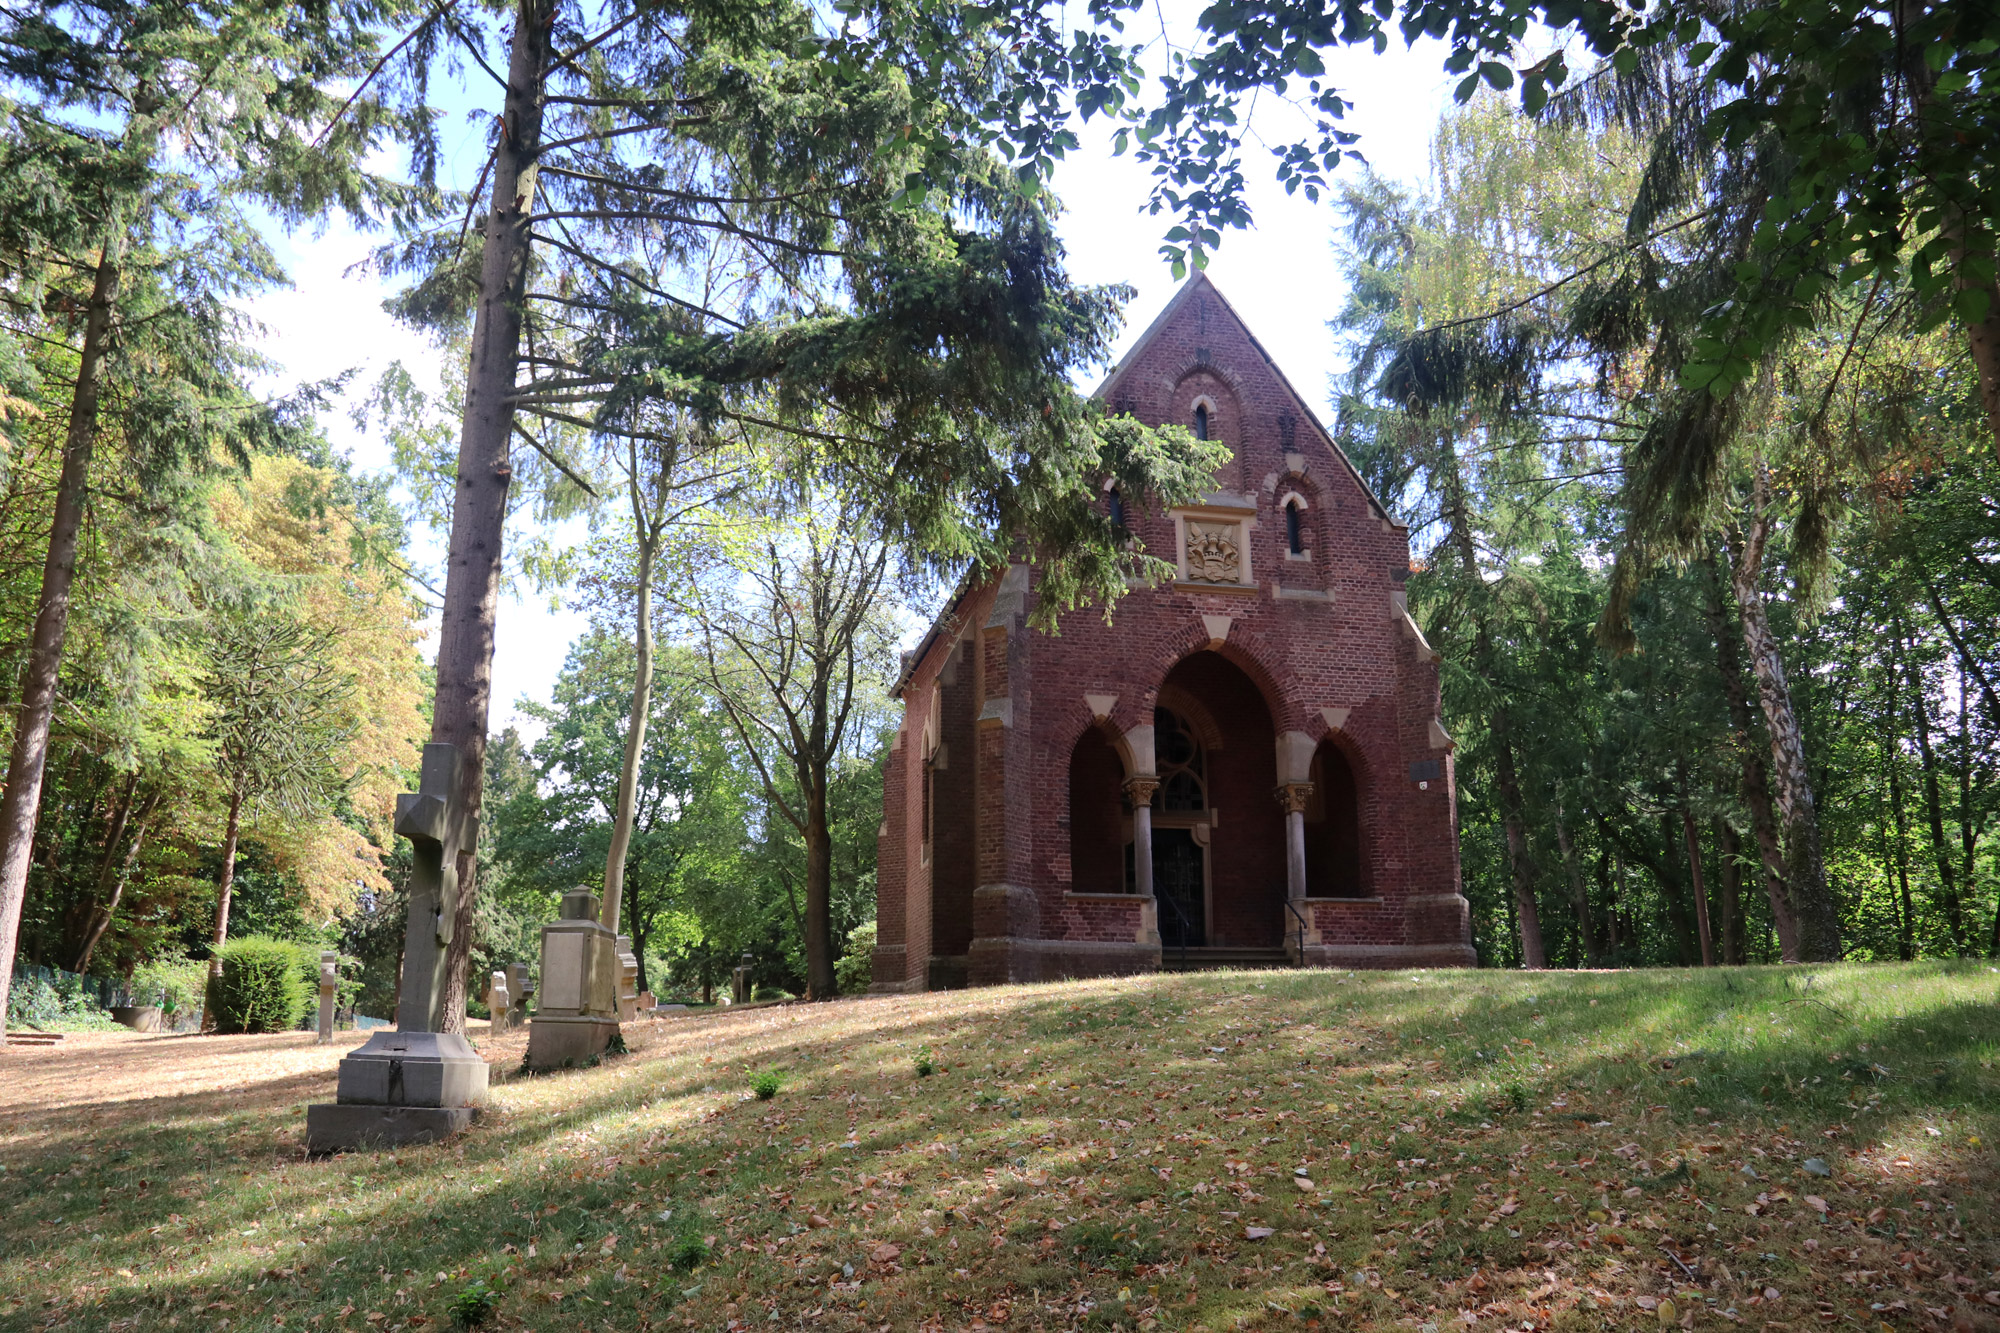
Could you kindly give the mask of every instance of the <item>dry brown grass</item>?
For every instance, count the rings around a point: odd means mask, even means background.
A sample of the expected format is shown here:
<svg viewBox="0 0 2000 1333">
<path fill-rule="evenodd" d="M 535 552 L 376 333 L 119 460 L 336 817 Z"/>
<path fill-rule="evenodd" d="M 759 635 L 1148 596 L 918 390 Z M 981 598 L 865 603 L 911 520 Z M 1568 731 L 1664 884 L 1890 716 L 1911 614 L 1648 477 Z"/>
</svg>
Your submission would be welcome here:
<svg viewBox="0 0 2000 1333">
<path fill-rule="evenodd" d="M 1975 965 L 1617 974 L 1223 974 L 1088 982 L 766 1009 L 640 1025 L 631 1055 L 558 1077 L 518 1077 L 521 1034 L 497 1042 L 491 1114 L 452 1146 L 306 1161 L 303 1106 L 331 1096 L 337 1056 L 304 1035 L 256 1038 L 74 1037 L 55 1050 L 7 1050 L 0 1074 L 0 1326 L 41 1329 L 435 1329 L 449 1325 L 450 1299 L 478 1279 L 499 1289 L 492 1326 L 511 1329 L 1412 1328 L 1423 1333 L 1659 1326 L 1661 1301 L 1692 1327 L 1980 1327 L 1996 1274 L 1991 1138 L 2000 1125 L 1998 973 Z M 769 1102 L 750 1095 L 757 1074 L 777 1069 L 782 1087 Z M 914 1057 L 928 1047 L 939 1072 L 920 1079 Z"/>
</svg>

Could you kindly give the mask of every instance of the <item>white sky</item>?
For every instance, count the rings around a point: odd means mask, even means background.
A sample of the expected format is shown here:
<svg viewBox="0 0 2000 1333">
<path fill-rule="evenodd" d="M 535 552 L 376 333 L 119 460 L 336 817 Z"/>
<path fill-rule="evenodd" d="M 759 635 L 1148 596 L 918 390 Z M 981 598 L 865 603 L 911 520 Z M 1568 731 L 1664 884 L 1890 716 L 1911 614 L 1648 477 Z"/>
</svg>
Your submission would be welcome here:
<svg viewBox="0 0 2000 1333">
<path fill-rule="evenodd" d="M 1253 147 L 1245 158 L 1256 228 L 1227 234 L 1208 271 L 1307 399 L 1325 412 L 1330 378 L 1339 368 L 1327 322 L 1346 298 L 1330 249 L 1337 216 L 1328 201 L 1286 195 L 1271 177 L 1268 157 Z M 277 384 L 325 378 L 358 367 L 357 384 L 370 382 L 395 359 L 435 382 L 436 356 L 426 341 L 382 312 L 383 289 L 371 278 L 346 276 L 370 241 L 342 223 L 319 235 L 274 238 L 293 276 L 293 288 L 266 294 L 253 309 L 268 331 L 263 350 L 284 368 Z M 1157 248 L 1170 221 L 1142 213 L 1150 181 L 1139 164 L 1110 154 L 1108 131 L 1101 121 L 1085 130 L 1083 148 L 1061 165 L 1054 184 L 1066 207 L 1061 226 L 1073 279 L 1083 283 L 1127 282 L 1137 288 L 1117 350 L 1122 354 L 1178 286 Z M 1357 103 L 1347 126 L 1363 136 L 1358 146 L 1379 173 L 1415 183 L 1427 174 L 1428 142 L 1457 79 L 1442 72 L 1443 46 L 1431 42 L 1412 53 L 1394 45 L 1381 57 L 1360 51 L 1340 52 L 1329 63 L 1329 78 Z M 498 620 L 493 730 L 520 723 L 532 735 L 541 729 L 520 716 L 517 704 L 524 696 L 545 702 L 584 617 L 524 589 L 502 601 Z M 330 437 L 365 471 L 386 471 L 390 461 L 384 441 L 356 432 L 344 413 L 328 415 Z M 482 147 L 473 133 L 453 127 L 460 137 L 444 167 L 448 177 L 473 175 Z M 1255 123 L 1274 139 L 1299 127 L 1296 114 L 1267 100 Z M 435 569 L 440 535 L 418 532 L 418 558 Z"/>
</svg>

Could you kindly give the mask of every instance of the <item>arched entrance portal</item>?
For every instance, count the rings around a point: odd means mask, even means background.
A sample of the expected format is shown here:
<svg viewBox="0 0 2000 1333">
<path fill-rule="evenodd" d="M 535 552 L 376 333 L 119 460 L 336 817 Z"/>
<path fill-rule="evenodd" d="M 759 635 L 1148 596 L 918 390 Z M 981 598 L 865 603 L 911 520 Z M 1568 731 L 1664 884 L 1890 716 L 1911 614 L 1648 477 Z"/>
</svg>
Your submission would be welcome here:
<svg viewBox="0 0 2000 1333">
<path fill-rule="evenodd" d="M 1330 739 L 1319 744 L 1311 765 L 1312 794 L 1304 811 L 1307 889 L 1309 897 L 1354 898 L 1371 896 L 1362 865 L 1358 786 L 1352 766 L 1342 749 Z"/>
<path fill-rule="evenodd" d="M 1282 945 L 1285 879 L 1283 814 L 1273 797 L 1276 780 L 1273 721 L 1260 690 L 1240 668 L 1215 652 L 1199 652 L 1180 662 L 1161 684 L 1154 721 L 1158 788 L 1152 803 L 1152 860 L 1159 929 L 1164 947 L 1270 947 Z"/>
</svg>

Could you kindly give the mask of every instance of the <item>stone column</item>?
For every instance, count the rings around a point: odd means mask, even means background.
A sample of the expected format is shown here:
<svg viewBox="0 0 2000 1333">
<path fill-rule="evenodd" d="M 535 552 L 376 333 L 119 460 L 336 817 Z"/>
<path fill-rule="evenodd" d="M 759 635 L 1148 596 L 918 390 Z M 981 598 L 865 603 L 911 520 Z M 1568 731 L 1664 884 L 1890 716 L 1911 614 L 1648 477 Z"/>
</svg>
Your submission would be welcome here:
<svg viewBox="0 0 2000 1333">
<path fill-rule="evenodd" d="M 1313 792 L 1313 784 L 1309 782 L 1287 782 L 1277 788 L 1276 797 L 1285 812 L 1286 832 L 1287 888 L 1289 898 L 1297 904 L 1307 898 L 1306 854 L 1304 836 L 1304 813 Z"/>
<path fill-rule="evenodd" d="M 500 970 L 491 972 L 487 1002 L 491 1020 L 490 1033 L 497 1036 L 509 1027 L 509 1015 L 511 1000 L 506 973 Z"/>
<path fill-rule="evenodd" d="M 1306 853 L 1304 835 L 1304 812 L 1313 792 L 1313 784 L 1309 782 L 1288 782 L 1280 785 L 1275 794 L 1285 814 L 1286 836 L 1287 894 L 1290 904 L 1283 922 L 1285 946 L 1294 963 L 1303 965 L 1306 961 L 1304 946 L 1318 942 L 1305 902 L 1307 895 Z M 1306 919 L 1303 927 L 1290 909 L 1294 909 Z"/>
<path fill-rule="evenodd" d="M 333 951 L 321 951 L 320 958 L 318 1023 L 318 1044 L 331 1044 L 333 1039 L 338 979 L 337 971 L 338 955 Z"/>
<path fill-rule="evenodd" d="M 1151 801 L 1159 785 L 1157 777 L 1151 774 L 1142 774 L 1126 780 L 1123 788 L 1132 806 L 1134 839 L 1133 851 L 1134 891 L 1141 899 L 1140 923 L 1135 942 L 1157 948 L 1161 943 L 1153 871 L 1152 848 Z"/>
<path fill-rule="evenodd" d="M 1150 900 L 1155 896 L 1151 841 L 1151 802 L 1159 786 L 1159 780 L 1155 774 L 1145 773 L 1125 780 L 1124 789 L 1132 807 L 1134 835 L 1134 892 Z"/>
</svg>

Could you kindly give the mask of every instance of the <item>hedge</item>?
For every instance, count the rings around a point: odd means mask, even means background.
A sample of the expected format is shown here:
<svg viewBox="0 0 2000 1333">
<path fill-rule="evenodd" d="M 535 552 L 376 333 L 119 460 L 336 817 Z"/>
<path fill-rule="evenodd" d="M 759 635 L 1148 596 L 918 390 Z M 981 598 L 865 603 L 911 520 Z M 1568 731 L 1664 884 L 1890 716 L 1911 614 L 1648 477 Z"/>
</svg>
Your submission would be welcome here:
<svg viewBox="0 0 2000 1333">
<path fill-rule="evenodd" d="M 211 984 L 210 1012 L 216 1031 L 223 1033 L 283 1032 L 296 1028 L 315 1002 L 317 990 L 317 951 L 288 941 L 260 936 L 246 936 L 229 942 L 223 947 L 221 977 Z"/>
</svg>

